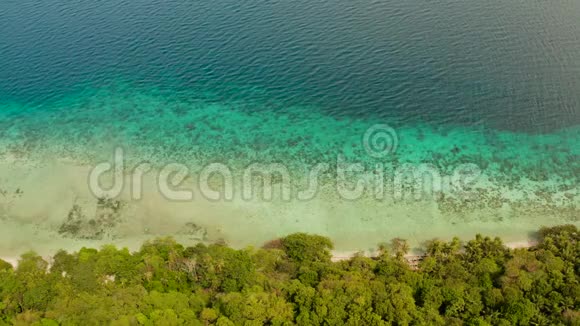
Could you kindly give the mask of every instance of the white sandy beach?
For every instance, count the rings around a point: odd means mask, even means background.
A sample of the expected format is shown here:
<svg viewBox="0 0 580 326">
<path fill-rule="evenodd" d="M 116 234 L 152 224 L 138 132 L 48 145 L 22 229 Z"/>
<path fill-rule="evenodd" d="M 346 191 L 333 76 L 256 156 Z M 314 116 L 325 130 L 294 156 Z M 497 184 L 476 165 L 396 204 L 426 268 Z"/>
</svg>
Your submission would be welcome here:
<svg viewBox="0 0 580 326">
<path fill-rule="evenodd" d="M 332 261 L 336 262 L 350 259 L 356 255 L 362 255 L 368 257 L 376 257 L 376 251 L 332 251 Z M 512 249 L 523 248 L 528 248 L 533 246 L 538 243 L 534 240 L 525 240 L 527 241 L 510 242 L 505 244 L 505 246 Z M 15 267 L 18 265 L 19 258 L 15 256 L 8 257 L 0 257 L 3 260 L 11 264 Z M 413 262 L 423 257 L 419 254 L 410 253 L 405 256 L 409 262 Z M 49 262 L 51 256 L 43 256 Z"/>
<path fill-rule="evenodd" d="M 455 236 L 467 241 L 478 234 L 499 237 L 511 246 L 527 246 L 530 235 L 541 227 L 569 223 L 578 223 L 578 208 L 562 200 L 569 197 L 571 202 L 578 201 L 578 194 L 570 192 L 559 194 L 555 191 L 551 198 L 557 198 L 545 206 L 533 197 L 540 186 L 532 183 L 523 183 L 516 189 L 495 189 L 493 198 L 506 201 L 498 208 L 484 208 L 455 213 L 444 213 L 435 201 L 394 201 L 388 199 L 381 201 L 366 197 L 355 201 L 341 200 L 334 192 L 322 190 L 314 199 L 306 201 L 282 201 L 244 200 L 240 198 L 225 202 L 206 199 L 197 192 L 192 201 L 178 202 L 168 200 L 157 192 L 154 178 L 144 179 L 142 200 L 131 200 L 131 188 L 126 186 L 120 200 L 126 203 L 119 212 L 119 219 L 113 227 L 106 229 L 107 235 L 97 239 L 77 238 L 60 234 L 59 229 L 75 207 L 90 220 L 96 213 L 97 200 L 87 187 L 88 167 L 63 162 L 47 163 L 36 166 L 18 162 L 0 162 L 0 180 L 4 194 L 0 196 L 0 257 L 14 257 L 30 249 L 44 256 L 53 254 L 60 249 L 75 251 L 83 247 L 98 247 L 110 243 L 135 250 L 145 241 L 156 237 L 171 236 L 186 246 L 201 241 L 212 242 L 224 240 L 233 247 L 259 246 L 268 241 L 296 232 L 307 232 L 330 237 L 336 245 L 335 259 L 351 256 L 355 252 L 362 251 L 371 252 L 379 242 L 387 242 L 394 238 L 406 238 L 412 248 L 420 247 L 424 241 L 436 238 L 448 240 Z M 576 215 L 576 220 L 571 220 L 563 214 Z"/>
</svg>

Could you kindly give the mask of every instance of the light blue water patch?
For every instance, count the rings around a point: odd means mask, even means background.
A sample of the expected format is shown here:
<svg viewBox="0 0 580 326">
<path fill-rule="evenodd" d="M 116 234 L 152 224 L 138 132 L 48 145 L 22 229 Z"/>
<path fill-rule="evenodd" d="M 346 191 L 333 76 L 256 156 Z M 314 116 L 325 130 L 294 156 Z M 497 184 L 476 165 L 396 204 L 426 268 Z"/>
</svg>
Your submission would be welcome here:
<svg viewBox="0 0 580 326">
<path fill-rule="evenodd" d="M 483 124 L 472 126 L 417 123 L 411 124 L 398 121 L 345 118 L 341 119 L 323 114 L 314 106 L 283 107 L 280 103 L 235 100 L 223 102 L 206 92 L 200 93 L 193 91 L 171 95 L 152 89 L 148 91 L 136 90 L 123 83 L 113 88 L 90 89 L 35 108 L 14 102 L 2 104 L 0 126 L 2 153 L 34 157 L 38 159 L 65 157 L 85 163 L 94 163 L 110 159 L 116 147 L 124 148 L 129 160 L 136 162 L 147 160 L 159 166 L 168 163 L 180 163 L 195 167 L 215 162 L 226 163 L 233 167 L 243 167 L 252 163 L 283 163 L 296 170 L 322 163 L 336 164 L 338 154 L 347 162 L 362 163 L 369 168 L 378 163 L 393 167 L 406 163 L 434 163 L 442 172 L 448 172 L 460 164 L 475 163 L 491 175 L 504 181 L 517 180 L 522 177 L 538 180 L 557 177 L 563 182 L 574 183 L 578 177 L 580 148 L 579 144 L 580 128 L 570 127 L 544 134 L 530 134 L 495 130 Z M 365 134 L 376 127 L 392 127 L 394 132 L 385 139 L 378 139 L 378 150 L 387 145 L 393 147 L 389 154 L 377 158 L 368 147 L 373 138 L 365 140 Z"/>
</svg>

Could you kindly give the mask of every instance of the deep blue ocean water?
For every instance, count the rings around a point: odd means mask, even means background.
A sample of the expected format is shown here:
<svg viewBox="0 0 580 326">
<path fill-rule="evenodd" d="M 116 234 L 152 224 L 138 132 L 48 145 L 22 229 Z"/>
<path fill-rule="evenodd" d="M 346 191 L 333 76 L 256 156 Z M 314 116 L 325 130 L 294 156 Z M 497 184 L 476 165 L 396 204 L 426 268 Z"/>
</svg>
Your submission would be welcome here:
<svg viewBox="0 0 580 326">
<path fill-rule="evenodd" d="M 5 0 L 0 6 L 0 99 L 26 104 L 41 104 L 66 97 L 86 87 L 109 87 L 119 79 L 130 82 L 135 89 L 157 88 L 170 94 L 209 91 L 214 92 L 218 101 L 247 100 L 273 102 L 273 111 L 294 105 L 315 105 L 321 112 L 336 117 L 346 117 L 469 124 L 483 123 L 495 128 L 538 133 L 580 124 L 580 4 L 576 1 L 446 1 L 245 1 L 224 0 L 212 1 L 89 1 L 85 0 L 40 2 Z"/>
<path fill-rule="evenodd" d="M 577 222 L 577 187 L 580 174 L 580 2 L 576 0 L 548 1 L 361 0 L 347 1 L 274 0 L 270 1 L 90 0 L 3 0 L 0 4 L 0 158 L 32 157 L 40 161 L 62 156 L 85 164 L 111 158 L 113 147 L 123 146 L 136 161 L 195 163 L 222 162 L 242 166 L 251 162 L 283 162 L 292 167 L 333 161 L 340 152 L 350 160 L 376 164 L 377 158 L 369 157 L 360 143 L 366 129 L 376 124 L 389 124 L 398 134 L 397 154 L 384 159 L 390 164 L 434 162 L 441 170 L 462 163 L 476 163 L 493 179 L 506 187 L 527 188 L 523 179 L 550 184 L 542 189 L 551 194 L 561 190 L 573 193 L 565 205 Z"/>
</svg>

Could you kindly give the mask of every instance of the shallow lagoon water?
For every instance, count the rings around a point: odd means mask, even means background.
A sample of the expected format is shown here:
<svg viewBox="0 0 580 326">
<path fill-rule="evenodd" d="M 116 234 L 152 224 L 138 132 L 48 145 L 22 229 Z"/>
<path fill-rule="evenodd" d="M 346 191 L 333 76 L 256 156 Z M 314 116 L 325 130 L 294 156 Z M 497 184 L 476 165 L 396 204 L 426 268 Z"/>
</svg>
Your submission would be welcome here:
<svg viewBox="0 0 580 326">
<path fill-rule="evenodd" d="M 275 1 L 241 3 L 224 0 L 208 3 L 126 1 L 37 3 L 32 1 L 6 2 L 0 5 L 0 78 L 0 156 L 2 244 L 3 255 L 29 248 L 44 250 L 108 242 L 134 245 L 148 237 L 170 234 L 187 241 L 224 239 L 235 245 L 259 244 L 274 237 L 299 230 L 330 235 L 341 249 L 364 249 L 394 237 L 406 237 L 416 244 L 433 237 L 470 236 L 479 232 L 520 240 L 542 224 L 579 223 L 578 195 L 580 120 L 580 5 L 573 0 L 556 4 L 522 2 L 494 3 L 433 1 L 320 3 Z M 359 162 L 369 171 L 383 163 L 386 197 L 378 201 L 371 192 L 352 202 L 339 197 L 334 189 L 332 170 L 314 200 L 242 200 L 239 195 L 229 202 L 213 202 L 196 193 L 195 200 L 182 203 L 170 202 L 158 194 L 152 174 L 146 177 L 145 197 L 140 201 L 131 200 L 127 188 L 118 200 L 121 204 L 99 202 L 87 187 L 88 170 L 98 163 L 111 160 L 115 148 L 124 147 L 128 167 L 146 161 L 159 168 L 168 163 L 182 163 L 191 168 L 193 189 L 197 172 L 209 163 L 222 162 L 239 174 L 251 163 L 283 163 L 292 175 L 292 182 L 302 187 L 308 169 L 319 163 L 335 164 L 339 154 L 348 162 Z M 404 164 L 421 165 L 430 163 L 444 176 L 463 164 L 476 164 L 482 171 L 473 199 L 459 199 L 439 194 L 423 200 L 399 200 L 388 194 L 395 171 Z M 378 124 L 391 126 L 396 132 L 396 150 L 381 158 L 370 156 L 363 140 L 366 130 Z M 70 216 L 83 230 L 71 231 Z"/>
</svg>

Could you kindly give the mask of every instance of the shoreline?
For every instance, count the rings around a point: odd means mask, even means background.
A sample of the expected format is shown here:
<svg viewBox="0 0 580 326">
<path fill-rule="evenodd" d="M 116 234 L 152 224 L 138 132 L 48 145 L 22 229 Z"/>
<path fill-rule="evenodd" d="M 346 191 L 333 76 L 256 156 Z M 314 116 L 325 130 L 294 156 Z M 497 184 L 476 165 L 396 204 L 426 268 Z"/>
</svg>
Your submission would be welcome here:
<svg viewBox="0 0 580 326">
<path fill-rule="evenodd" d="M 349 260 L 357 255 L 361 254 L 365 257 L 372 258 L 377 257 L 376 251 L 360 251 L 353 250 L 347 251 L 341 251 L 333 250 L 331 259 L 332 262 L 337 262 Z M 504 244 L 504 246 L 510 249 L 530 248 L 538 244 L 537 240 L 529 240 L 509 242 Z M 417 264 L 421 261 L 424 256 L 420 254 L 412 253 L 405 254 L 405 258 L 410 265 L 415 268 Z M 19 257 L 9 256 L 11 257 L 0 257 L 0 259 L 11 264 L 15 268 L 18 266 Z M 43 259 L 48 260 L 52 257 L 52 255 L 43 256 Z M 409 250 L 413 252 L 413 249 Z"/>
<path fill-rule="evenodd" d="M 361 253 L 365 257 L 373 258 L 377 256 L 374 251 L 332 251 L 333 255 L 331 259 L 333 262 L 337 262 L 351 259 L 352 258 Z M 537 240 L 533 240 L 529 240 L 521 241 L 516 241 L 505 243 L 504 242 L 504 246 L 510 249 L 530 248 L 538 244 Z M 418 261 L 422 259 L 423 255 L 416 253 L 411 253 L 414 249 L 410 249 L 411 252 L 405 255 L 405 259 L 410 263 Z"/>
<path fill-rule="evenodd" d="M 44 257 L 62 249 L 72 252 L 84 247 L 98 248 L 105 244 L 137 250 L 145 240 L 168 236 L 185 245 L 223 241 L 234 248 L 257 247 L 266 242 L 292 233 L 303 232 L 325 236 L 333 240 L 336 250 L 332 253 L 335 261 L 347 259 L 360 251 L 371 255 L 377 244 L 397 237 L 407 240 L 411 248 L 420 248 L 424 242 L 435 238 L 448 240 L 457 235 L 463 240 L 470 240 L 477 234 L 499 237 L 511 248 L 529 247 L 533 233 L 542 226 L 573 224 L 579 226 L 577 203 L 580 199 L 572 185 L 561 189 L 555 180 L 536 183 L 521 181 L 518 189 L 511 189 L 502 181 L 480 180 L 475 199 L 464 201 L 452 197 L 398 200 L 388 197 L 378 200 L 367 192 L 361 199 L 349 201 L 338 196 L 332 186 L 324 184 L 312 199 L 290 201 L 234 198 L 228 201 L 213 201 L 205 197 L 194 186 L 194 201 L 170 201 L 157 191 L 156 178 L 148 174 L 142 180 L 142 198 L 135 201 L 128 185 L 116 200 L 100 202 L 87 186 L 88 166 L 80 163 L 54 161 L 42 166 L 7 163 L 0 160 L 0 175 L 4 196 L 0 196 L 0 255 L 15 263 L 14 252 L 19 254 L 32 250 Z M 74 233 L 67 229 L 77 221 L 83 226 L 81 232 Z M 90 221 L 102 223 L 92 228 Z M 187 180 L 185 185 L 189 187 L 194 181 Z M 112 218 L 114 223 L 106 224 Z"/>
</svg>

